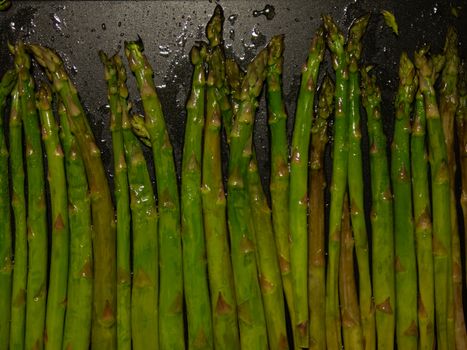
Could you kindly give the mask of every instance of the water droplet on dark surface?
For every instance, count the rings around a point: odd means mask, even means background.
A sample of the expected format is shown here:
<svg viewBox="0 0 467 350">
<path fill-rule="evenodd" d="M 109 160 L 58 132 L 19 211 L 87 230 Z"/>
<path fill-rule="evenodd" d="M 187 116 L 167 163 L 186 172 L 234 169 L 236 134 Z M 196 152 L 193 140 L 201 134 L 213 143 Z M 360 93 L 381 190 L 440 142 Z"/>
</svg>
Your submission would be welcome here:
<svg viewBox="0 0 467 350">
<path fill-rule="evenodd" d="M 106 30 L 106 25 L 107 24 L 103 23 L 101 25 L 102 30 Z"/>
<path fill-rule="evenodd" d="M 229 16 L 228 19 L 229 23 L 232 25 L 234 25 L 237 19 L 238 19 L 238 15 L 237 14 L 233 14 Z"/>
<path fill-rule="evenodd" d="M 253 16 L 256 17 L 263 15 L 265 16 L 267 20 L 272 20 L 275 16 L 275 10 L 274 6 L 267 4 L 263 10 L 254 10 L 253 12 Z"/>
<path fill-rule="evenodd" d="M 118 23 L 118 27 L 121 27 L 122 23 L 120 20 Z"/>
</svg>

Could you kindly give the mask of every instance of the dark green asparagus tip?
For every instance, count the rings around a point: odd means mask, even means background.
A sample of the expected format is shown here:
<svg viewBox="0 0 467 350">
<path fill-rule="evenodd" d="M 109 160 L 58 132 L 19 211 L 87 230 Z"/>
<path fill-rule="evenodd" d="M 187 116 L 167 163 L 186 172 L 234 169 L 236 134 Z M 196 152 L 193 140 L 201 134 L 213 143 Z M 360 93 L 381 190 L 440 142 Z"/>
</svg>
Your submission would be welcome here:
<svg viewBox="0 0 467 350">
<path fill-rule="evenodd" d="M 210 43 L 210 47 L 216 47 L 222 43 L 222 29 L 224 20 L 224 16 L 222 8 L 220 5 L 217 5 L 212 16 L 207 25 L 206 30 L 206 35 Z"/>
<path fill-rule="evenodd" d="M 202 43 L 200 43 L 200 46 L 193 46 L 190 53 L 190 58 L 191 62 L 193 65 L 197 65 L 204 61 L 206 57 L 207 51 L 207 47 Z"/>
<path fill-rule="evenodd" d="M 0 11 L 6 11 L 11 5 L 11 1 L 9 0 L 0 0 Z"/>
<path fill-rule="evenodd" d="M 318 112 L 317 114 L 319 118 L 323 119 L 327 119 L 331 115 L 334 106 L 333 102 L 334 94 L 334 84 L 331 78 L 327 74 L 324 78 L 319 94 L 318 108 Z"/>
<path fill-rule="evenodd" d="M 256 56 L 253 60 L 248 66 L 246 75 L 243 80 L 242 87 L 241 99 L 244 100 L 249 98 L 256 98 L 260 94 L 266 74 L 266 68 L 268 56 L 267 48 L 263 48 Z"/>
<path fill-rule="evenodd" d="M 420 75 L 424 77 L 429 77 L 432 75 L 433 71 L 433 62 L 427 58 L 427 54 L 429 50 L 429 46 L 425 46 L 420 49 L 414 52 L 414 63 L 418 70 Z"/>
<path fill-rule="evenodd" d="M 445 44 L 444 49 L 444 54 L 448 57 L 455 54 L 457 55 L 458 47 L 459 44 L 457 31 L 456 30 L 453 26 L 449 26 L 447 31 Z"/>
<path fill-rule="evenodd" d="M 281 61 L 283 56 L 284 46 L 284 35 L 277 35 L 273 37 L 272 38 L 268 44 L 268 66 L 271 67 L 277 66 Z"/>
<path fill-rule="evenodd" d="M 381 94 L 379 86 L 376 83 L 376 77 L 372 74 L 370 74 L 370 70 L 374 67 L 368 66 L 361 69 L 362 89 L 362 96 L 363 104 L 366 105 L 375 106 L 380 103 L 381 99 Z"/>
<path fill-rule="evenodd" d="M 236 61 L 233 59 L 227 59 L 225 63 L 226 71 L 227 81 L 232 92 L 233 91 L 239 91 L 243 78 L 243 73 L 240 68 Z"/>
<path fill-rule="evenodd" d="M 339 54 L 343 53 L 344 49 L 344 37 L 341 31 L 337 26 L 333 19 L 328 15 L 323 15 L 322 18 L 326 32 L 327 44 L 332 53 Z"/>
<path fill-rule="evenodd" d="M 45 110 L 51 110 L 52 92 L 50 87 L 48 84 L 44 84 L 39 87 L 39 88 L 36 94 L 36 105 L 37 109 L 44 111 Z"/>
<path fill-rule="evenodd" d="M 413 86 L 413 91 L 411 92 L 412 96 L 414 92 L 415 91 L 417 86 L 416 83 L 416 73 L 414 65 L 410 59 L 409 58 L 406 52 L 402 52 L 400 60 L 399 69 L 399 74 L 400 84 L 406 86 Z"/>
<path fill-rule="evenodd" d="M 358 67 L 358 61 L 360 60 L 362 49 L 362 44 L 361 40 L 365 32 L 370 18 L 370 13 L 355 20 L 351 26 L 349 32 L 349 36 L 347 44 L 347 48 L 348 58 L 350 66 L 353 71 L 357 71 Z"/>
<path fill-rule="evenodd" d="M 30 64 L 31 64 L 29 55 L 26 53 L 24 44 L 22 41 L 18 41 L 14 49 L 15 54 L 14 61 L 15 66 L 19 68 L 21 70 L 29 70 L 30 68 Z M 20 78 L 21 80 L 21 75 Z"/>
<path fill-rule="evenodd" d="M 0 83 L 0 95 L 3 96 L 8 96 L 12 90 L 17 80 L 17 74 L 15 70 L 13 69 L 9 69 L 3 76 Z"/>
</svg>

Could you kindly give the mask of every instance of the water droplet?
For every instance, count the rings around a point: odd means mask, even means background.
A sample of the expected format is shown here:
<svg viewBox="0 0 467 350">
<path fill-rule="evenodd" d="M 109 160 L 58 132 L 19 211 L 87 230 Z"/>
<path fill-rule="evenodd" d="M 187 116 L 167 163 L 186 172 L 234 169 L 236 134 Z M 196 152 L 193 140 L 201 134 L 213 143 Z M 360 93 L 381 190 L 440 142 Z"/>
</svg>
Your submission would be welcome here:
<svg viewBox="0 0 467 350">
<path fill-rule="evenodd" d="M 10 24 L 9 25 L 12 30 L 16 30 L 15 23 L 16 22 L 10 22 Z"/>
<path fill-rule="evenodd" d="M 102 30 L 106 30 L 106 25 L 107 24 L 103 23 L 101 25 Z"/>
<path fill-rule="evenodd" d="M 169 47 L 168 45 L 159 45 L 159 53 L 160 55 L 165 57 L 169 56 L 172 51 Z"/>
<path fill-rule="evenodd" d="M 234 29 L 230 29 L 229 33 L 229 37 L 231 40 L 235 40 L 235 33 Z"/>
<path fill-rule="evenodd" d="M 256 17 L 263 15 L 265 16 L 267 20 L 272 20 L 275 16 L 275 10 L 274 6 L 267 4 L 263 10 L 254 10 L 253 12 L 253 16 Z"/>
<path fill-rule="evenodd" d="M 234 25 L 237 19 L 238 19 L 238 15 L 237 14 L 233 14 L 228 17 L 228 21 L 229 21 L 231 25 Z"/>
<path fill-rule="evenodd" d="M 121 27 L 122 23 L 120 20 L 118 23 L 118 27 Z"/>
</svg>

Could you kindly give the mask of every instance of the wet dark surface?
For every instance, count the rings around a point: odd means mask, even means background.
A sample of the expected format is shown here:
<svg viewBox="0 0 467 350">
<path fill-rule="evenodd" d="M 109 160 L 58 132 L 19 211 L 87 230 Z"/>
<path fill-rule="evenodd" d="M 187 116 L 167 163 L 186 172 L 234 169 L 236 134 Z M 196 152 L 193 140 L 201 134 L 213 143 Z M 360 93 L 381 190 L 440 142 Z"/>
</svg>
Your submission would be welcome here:
<svg viewBox="0 0 467 350">
<path fill-rule="evenodd" d="M 52 47 L 60 54 L 79 92 L 101 149 L 110 180 L 113 172 L 106 87 L 102 67 L 97 54 L 99 48 L 108 53 L 122 52 L 124 41 L 135 40 L 140 34 L 145 46 L 145 52 L 155 71 L 155 81 L 163 106 L 171 140 L 174 146 L 177 169 L 180 176 L 185 114 L 184 105 L 189 91 L 192 69 L 187 55 L 195 41 L 205 40 L 204 30 L 217 2 L 207 1 L 14 1 L 9 11 L 0 14 L 0 75 L 13 65 L 6 43 L 20 39 Z M 424 44 L 430 44 L 434 54 L 441 51 L 448 24 L 454 25 L 459 32 L 461 57 L 467 57 L 467 3 L 463 1 L 430 1 L 425 0 L 399 1 L 384 0 L 378 1 L 366 0 L 294 1 L 220 1 L 225 13 L 224 35 L 227 56 L 235 57 L 243 69 L 274 34 L 285 34 L 284 92 L 289 116 L 289 137 L 292 131 L 293 117 L 300 79 L 300 68 L 305 61 L 311 37 L 321 23 L 320 14 L 331 14 L 345 32 L 355 18 L 369 12 L 373 14 L 364 40 L 363 63 L 374 65 L 374 71 L 382 88 L 384 124 L 389 143 L 392 137 L 393 101 L 398 82 L 397 76 L 399 56 L 404 49 L 413 57 L 413 51 Z M 266 105 L 263 94 L 255 125 L 255 143 L 264 187 L 269 182 L 269 139 L 267 126 Z M 399 37 L 386 26 L 380 12 L 383 8 L 393 12 L 399 26 Z M 134 111 L 141 112 L 141 103 L 133 78 L 129 73 L 128 80 L 131 98 L 134 102 Z M 328 54 L 320 72 L 320 80 L 326 71 L 333 75 Z M 458 18 L 452 14 L 451 5 L 463 5 Z M 368 157 L 365 151 L 364 167 L 368 176 Z M 39 79 L 44 78 L 36 65 L 34 70 Z M 368 215 L 370 195 L 366 193 Z"/>
</svg>

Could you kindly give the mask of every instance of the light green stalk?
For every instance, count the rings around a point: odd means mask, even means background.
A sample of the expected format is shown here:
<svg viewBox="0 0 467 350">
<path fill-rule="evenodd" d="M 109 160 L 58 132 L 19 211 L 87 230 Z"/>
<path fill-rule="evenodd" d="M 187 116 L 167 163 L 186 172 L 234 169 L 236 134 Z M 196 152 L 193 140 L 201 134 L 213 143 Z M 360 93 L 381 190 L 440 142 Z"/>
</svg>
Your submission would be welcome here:
<svg viewBox="0 0 467 350">
<path fill-rule="evenodd" d="M 395 102 L 395 129 L 393 141 L 391 147 L 391 174 L 394 197 L 394 220 L 395 254 L 396 300 L 396 335 L 398 348 L 417 350 L 418 344 L 417 290 L 417 278 L 414 229 L 412 211 L 412 203 L 410 160 L 410 150 L 409 146 L 410 132 L 410 119 L 411 107 L 417 87 L 417 78 L 414 66 L 404 51 L 400 57 L 399 72 L 400 83 Z"/>
<path fill-rule="evenodd" d="M 374 76 L 369 76 L 368 72 L 370 68 L 361 69 L 362 83 L 362 99 L 366 112 L 369 138 L 370 154 L 370 169 L 372 200 L 372 213 L 371 217 L 372 231 L 372 258 L 373 292 L 376 311 L 376 323 L 377 349 L 388 350 L 394 349 L 395 315 L 395 282 L 394 253 L 393 202 L 386 151 L 387 147 L 386 137 L 383 132 L 381 110 L 381 93 Z"/>
<path fill-rule="evenodd" d="M 296 336 L 295 345 L 299 347 L 308 347 L 309 328 L 308 301 L 308 233 L 307 226 L 308 192 L 307 180 L 308 176 L 308 163 L 310 136 L 313 112 L 313 107 L 319 67 L 324 55 L 324 47 L 323 28 L 318 28 L 312 40 L 307 61 L 302 70 L 300 90 L 297 103 L 291 149 L 290 174 L 289 217 L 290 233 L 290 256 L 292 285 L 295 317 L 293 326 Z"/>
<path fill-rule="evenodd" d="M 65 157 L 65 167 L 67 179 L 69 228 L 70 232 L 70 249 L 67 303 L 64 331 L 63 349 L 88 350 L 90 345 L 91 331 L 93 284 L 92 228 L 91 223 L 91 205 L 86 174 L 81 152 L 78 146 L 76 139 L 71 132 L 66 109 L 60 100 L 58 106 L 58 112 L 60 119 L 60 135 Z"/>
<path fill-rule="evenodd" d="M 36 104 L 40 115 L 42 130 L 42 137 L 47 157 L 48 180 L 50 193 L 51 220 L 52 228 L 51 234 L 52 238 L 51 251 L 50 274 L 48 288 L 46 319 L 46 336 L 45 345 L 46 349 L 62 349 L 67 293 L 68 272 L 69 250 L 69 238 L 68 207 L 67 190 L 63 151 L 60 142 L 58 128 L 51 106 L 52 98 L 51 90 L 46 84 L 39 88 L 36 98 Z"/>
<path fill-rule="evenodd" d="M 183 278 L 182 253 L 180 231 L 180 207 L 176 173 L 173 156 L 173 150 L 166 127 L 161 104 L 157 95 L 153 79 L 153 71 L 146 57 L 142 52 L 143 48 L 142 42 L 126 42 L 125 51 L 131 69 L 135 76 L 145 112 L 145 124 L 150 136 L 154 160 L 159 207 L 159 264 L 160 268 L 159 283 L 159 345 L 161 349 L 180 349 L 185 348 L 183 316 Z"/>
<path fill-rule="evenodd" d="M 108 88 L 108 99 L 110 107 L 110 127 L 112 138 L 113 157 L 115 178 L 114 183 L 114 192 L 116 204 L 116 210 L 117 222 L 116 226 L 117 238 L 117 337 L 117 346 L 119 350 L 131 350 L 131 282 L 130 259 L 130 224 L 131 220 L 130 209 L 130 200 L 127 170 L 127 164 L 125 160 L 124 145 L 122 129 L 122 106 L 120 105 L 118 87 L 116 67 L 103 51 L 99 51 L 99 55 L 104 67 L 105 78 Z"/>
<path fill-rule="evenodd" d="M 221 128 L 221 113 L 216 91 L 220 77 L 219 67 L 223 64 L 220 49 L 216 47 L 207 59 L 209 72 L 206 84 L 206 120 L 204 130 L 204 140 L 202 162 L 202 199 L 204 226 L 206 245 L 213 328 L 214 344 L 216 349 L 234 350 L 240 348 L 237 318 L 237 308 L 233 280 L 233 276 L 227 230 L 226 207 L 226 201 L 222 177 L 221 142 L 220 132 Z"/>
<path fill-rule="evenodd" d="M 27 289 L 25 344 L 25 348 L 41 350 L 44 345 L 44 331 L 46 308 L 48 260 L 48 238 L 46 204 L 44 169 L 39 121 L 34 94 L 34 81 L 29 72 L 31 61 L 25 51 L 23 43 L 19 42 L 15 48 L 15 64 L 18 74 L 18 86 L 20 97 L 20 108 L 25 138 L 24 142 L 25 146 L 28 190 L 28 207 L 27 214 L 29 264 Z"/>
<path fill-rule="evenodd" d="M 16 82 L 16 72 L 13 70 L 9 70 L 3 76 L 0 82 L 0 222 L 3 223 L 0 228 L 0 286 L 0 310 L 4 310 L 0 314 L 0 350 L 6 350 L 9 348 L 10 324 L 12 288 L 12 271 L 13 267 L 12 256 L 12 233 L 10 211 L 10 200 L 8 161 L 9 156 L 6 144 L 4 128 L 3 124 L 5 108 L 7 99 Z"/>
</svg>

